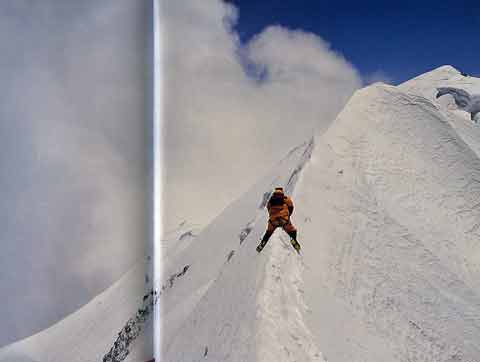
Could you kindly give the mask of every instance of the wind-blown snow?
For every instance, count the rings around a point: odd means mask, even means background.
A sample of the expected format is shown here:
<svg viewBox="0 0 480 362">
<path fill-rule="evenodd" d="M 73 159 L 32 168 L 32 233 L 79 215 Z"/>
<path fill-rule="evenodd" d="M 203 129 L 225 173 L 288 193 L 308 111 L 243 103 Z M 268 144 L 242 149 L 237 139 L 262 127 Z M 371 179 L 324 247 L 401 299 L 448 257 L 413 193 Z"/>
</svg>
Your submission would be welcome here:
<svg viewBox="0 0 480 362">
<path fill-rule="evenodd" d="M 467 92 L 461 89 L 450 87 L 438 87 L 438 93 L 436 97 L 438 98 L 444 95 L 449 94 L 453 97 L 455 102 L 459 109 L 463 110 L 471 114 L 471 119 L 478 123 L 477 116 L 480 111 L 480 95 L 471 95 Z"/>
<path fill-rule="evenodd" d="M 398 88 L 407 93 L 418 95 L 424 97 L 436 107 L 440 111 L 447 122 L 456 130 L 458 134 L 470 147 L 480 157 L 480 132 L 479 127 L 471 122 L 472 116 L 468 111 L 459 107 L 454 97 L 450 93 L 437 98 L 439 93 L 438 89 L 447 88 L 451 88 L 458 89 L 470 95 L 480 94 L 480 79 L 475 77 L 465 76 L 453 67 L 449 66 L 444 66 L 415 78 L 400 85 Z"/>
<path fill-rule="evenodd" d="M 435 99 L 447 94 L 451 95 L 455 104 L 457 109 L 467 112 L 472 120 L 478 121 L 477 117 L 480 110 L 480 83 L 478 78 L 473 77 L 463 74 L 451 66 L 444 66 L 415 78 L 402 84 L 399 88 L 409 93 L 414 93 L 425 97 L 435 103 Z"/>
</svg>

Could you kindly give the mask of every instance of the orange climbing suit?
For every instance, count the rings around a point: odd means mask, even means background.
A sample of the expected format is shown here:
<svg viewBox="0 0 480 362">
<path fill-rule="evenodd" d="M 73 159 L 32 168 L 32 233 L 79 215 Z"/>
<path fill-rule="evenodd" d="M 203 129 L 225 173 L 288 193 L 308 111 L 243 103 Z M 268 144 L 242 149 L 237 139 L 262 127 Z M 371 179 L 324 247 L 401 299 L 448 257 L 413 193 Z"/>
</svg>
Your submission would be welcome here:
<svg viewBox="0 0 480 362">
<path fill-rule="evenodd" d="M 284 200 L 283 204 L 279 205 L 272 205 L 270 200 L 268 203 L 267 207 L 269 214 L 269 219 L 267 229 L 268 233 L 272 233 L 277 227 L 281 227 L 289 234 L 290 234 L 297 230 L 290 220 L 290 216 L 293 211 L 294 207 L 291 198 L 287 196 L 283 196 Z"/>
</svg>

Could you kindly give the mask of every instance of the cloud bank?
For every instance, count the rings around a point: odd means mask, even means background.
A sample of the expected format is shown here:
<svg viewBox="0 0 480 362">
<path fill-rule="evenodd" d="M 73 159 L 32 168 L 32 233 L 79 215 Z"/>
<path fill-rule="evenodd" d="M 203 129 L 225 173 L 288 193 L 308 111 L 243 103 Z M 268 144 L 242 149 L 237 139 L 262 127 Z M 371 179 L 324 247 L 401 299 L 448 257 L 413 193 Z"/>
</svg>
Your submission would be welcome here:
<svg viewBox="0 0 480 362">
<path fill-rule="evenodd" d="M 149 2 L 118 0 L 68 2 L 57 0 L 7 0 L 0 3 L 0 41 L 2 45 L 0 103 L 0 239 L 2 246 L 0 257 L 0 294 L 5 297 L 1 314 L 0 345 L 42 329 L 79 307 L 120 275 L 143 251 L 148 232 L 147 185 L 150 130 L 147 90 L 150 85 L 145 39 L 151 36 Z M 315 130 L 320 132 L 327 127 L 361 81 L 357 71 L 318 36 L 277 26 L 268 27 L 246 44 L 239 43 L 234 27 L 240 17 L 237 8 L 218 0 L 186 1 L 162 1 L 165 99 L 164 129 L 166 213 L 167 224 L 186 218 L 196 222 L 207 222 L 263 174 L 292 147 L 303 141 Z"/>
<path fill-rule="evenodd" d="M 280 159 L 292 147 L 304 141 L 313 131 L 322 132 L 336 116 L 351 95 L 362 84 L 358 71 L 339 54 L 331 50 L 328 43 L 316 35 L 279 26 L 269 26 L 246 44 L 241 44 L 234 28 L 241 17 L 236 6 L 217 0 L 191 1 L 169 1 L 162 2 L 161 17 L 163 33 L 162 45 L 164 58 L 164 87 L 166 96 L 164 102 L 165 204 L 166 225 L 172 225 L 185 218 L 197 222 L 207 222 L 244 191 Z"/>
<path fill-rule="evenodd" d="M 147 235 L 146 192 L 148 171 L 147 164 L 148 155 L 147 64 L 146 40 L 149 33 L 151 12 L 147 2 L 128 0 L 83 1 L 79 2 L 52 0 L 7 0 L 0 3 L 0 42 L 2 49 L 0 60 L 0 198 L 0 241 L 3 249 L 0 255 L 0 294 L 3 298 L 0 310 L 0 346 L 44 328 L 75 310 L 114 281 L 144 252 Z"/>
</svg>

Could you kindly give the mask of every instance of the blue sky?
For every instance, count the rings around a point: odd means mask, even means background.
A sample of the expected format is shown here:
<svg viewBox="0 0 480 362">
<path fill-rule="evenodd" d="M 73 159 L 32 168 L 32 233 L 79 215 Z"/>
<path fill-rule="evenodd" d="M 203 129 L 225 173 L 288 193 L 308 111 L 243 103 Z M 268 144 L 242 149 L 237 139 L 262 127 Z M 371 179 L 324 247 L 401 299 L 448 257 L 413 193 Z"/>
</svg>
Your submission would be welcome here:
<svg viewBox="0 0 480 362">
<path fill-rule="evenodd" d="M 350 2 L 346 1 L 278 0 L 228 0 L 239 8 L 239 21 L 236 28 L 243 43 L 269 25 L 280 25 L 292 29 L 299 29 L 317 34 L 329 43 L 333 49 L 339 52 L 359 70 L 365 79 L 377 72 L 382 72 L 396 84 L 409 79 L 441 65 L 450 64 L 462 71 L 476 76 L 480 75 L 479 49 L 480 45 L 480 1 L 402 1 L 398 2 L 384 1 L 368 1 Z"/>
</svg>

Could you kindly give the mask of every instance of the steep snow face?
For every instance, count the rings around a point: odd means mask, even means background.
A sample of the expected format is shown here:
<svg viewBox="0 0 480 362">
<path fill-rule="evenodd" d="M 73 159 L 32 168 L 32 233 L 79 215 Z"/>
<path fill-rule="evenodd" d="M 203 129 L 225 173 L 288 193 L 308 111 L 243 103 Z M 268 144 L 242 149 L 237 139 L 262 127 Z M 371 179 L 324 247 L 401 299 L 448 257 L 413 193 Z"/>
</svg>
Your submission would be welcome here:
<svg viewBox="0 0 480 362">
<path fill-rule="evenodd" d="M 151 258 L 140 261 L 116 283 L 70 316 L 49 328 L 37 334 L 8 346 L 0 350 L 0 362 L 35 362 L 76 361 L 81 362 L 102 361 L 105 356 L 105 362 L 117 361 L 134 362 L 141 362 L 150 361 L 154 354 L 153 323 L 153 306 L 158 299 L 158 294 L 152 294 L 153 286 Z M 173 230 L 169 230 L 162 241 L 163 256 L 172 260 L 192 243 L 201 228 L 200 225 L 184 222 Z"/>
<path fill-rule="evenodd" d="M 243 196 L 229 207 L 205 229 L 197 237 L 193 244 L 171 264 L 165 266 L 166 280 L 161 288 L 164 292 L 160 299 L 161 308 L 159 312 L 162 326 L 162 361 L 193 361 L 206 358 L 215 361 L 282 361 L 294 358 L 298 361 L 323 361 L 321 353 L 316 348 L 312 333 L 308 329 L 304 320 L 306 311 L 301 288 L 301 262 L 280 232 L 275 235 L 261 254 L 257 254 L 255 248 L 266 228 L 265 205 L 273 188 L 280 185 L 285 187 L 287 193 L 292 192 L 300 174 L 313 149 L 313 142 L 308 142 L 290 152 L 275 168 L 272 172 L 257 183 Z M 187 272 L 177 279 L 175 273 L 188 265 Z M 167 282 L 172 277 L 172 283 Z"/>
<path fill-rule="evenodd" d="M 172 281 L 162 298 L 161 320 L 163 328 L 162 361 L 186 361 L 206 359 L 217 361 L 429 361 L 433 362 L 476 361 L 480 359 L 480 293 L 480 207 L 480 138 L 474 124 L 455 104 L 454 99 L 436 98 L 439 86 L 461 86 L 464 77 L 451 67 L 443 67 L 399 87 L 375 85 L 357 92 L 327 132 L 315 141 L 295 150 L 275 170 L 229 208 L 200 234 L 194 243 L 165 268 Z M 264 231 L 266 220 L 265 204 L 270 190 L 277 185 L 286 186 L 296 205 L 293 221 L 298 227 L 303 256 L 296 256 L 284 232 L 277 231 L 260 255 L 254 249 Z M 188 271 L 178 278 L 175 273 L 186 266 Z M 470 91 L 475 88 L 476 79 L 471 78 Z"/>
<path fill-rule="evenodd" d="M 442 113 L 443 119 L 449 123 L 457 132 L 460 137 L 464 140 L 477 155 L 480 155 L 480 128 L 472 120 L 477 121 L 479 116 L 477 112 L 480 110 L 480 78 L 462 75 L 459 71 L 450 66 L 444 66 L 408 81 L 397 87 L 402 91 L 424 97 L 429 101 Z"/>
<path fill-rule="evenodd" d="M 445 105 L 451 110 L 461 110 L 460 114 L 468 114 L 471 120 L 478 121 L 478 114 L 480 111 L 480 79 L 463 74 L 451 66 L 443 66 L 406 82 L 398 87 L 408 93 L 412 93 L 420 95 L 432 101 L 435 104 L 439 105 L 443 104 L 434 100 L 445 95 L 450 95 L 452 101 Z"/>
<path fill-rule="evenodd" d="M 139 309 L 143 309 L 152 302 L 153 296 L 148 294 L 151 289 L 151 281 L 147 280 L 146 273 L 151 267 L 148 262 L 141 260 L 115 284 L 76 312 L 42 332 L 10 345 L 0 350 L 0 362 L 85 362 L 100 361 L 114 347 L 114 343 L 118 340 L 116 351 L 122 355 L 128 351 L 124 362 L 143 362 L 151 359 L 153 355 L 153 319 L 149 313 L 143 314 L 140 318 L 136 318 Z M 125 334 L 125 328 L 128 324 L 132 328 Z M 125 338 L 119 339 L 118 333 L 123 332 Z M 128 346 L 123 345 L 126 339 L 130 340 Z"/>
<path fill-rule="evenodd" d="M 475 361 L 480 360 L 480 243 L 480 159 L 451 125 L 444 112 L 428 99 L 413 93 L 408 94 L 400 88 L 377 84 L 357 92 L 327 132 L 319 139 L 295 193 L 300 240 L 303 246 L 305 269 L 303 276 L 306 303 L 310 310 L 309 329 L 314 332 L 318 346 L 329 361 L 430 361 L 434 362 Z"/>
</svg>

